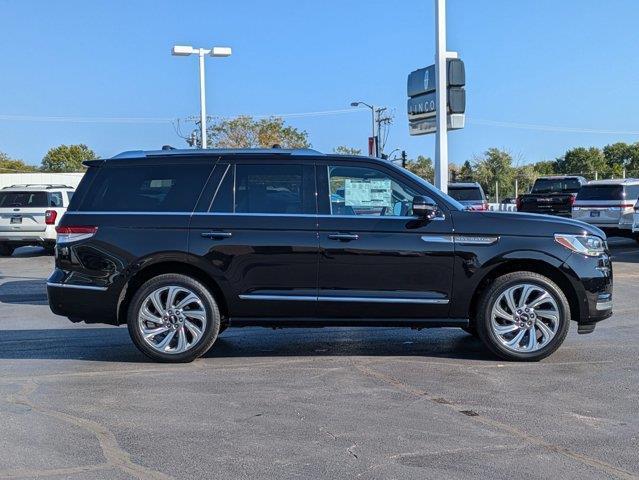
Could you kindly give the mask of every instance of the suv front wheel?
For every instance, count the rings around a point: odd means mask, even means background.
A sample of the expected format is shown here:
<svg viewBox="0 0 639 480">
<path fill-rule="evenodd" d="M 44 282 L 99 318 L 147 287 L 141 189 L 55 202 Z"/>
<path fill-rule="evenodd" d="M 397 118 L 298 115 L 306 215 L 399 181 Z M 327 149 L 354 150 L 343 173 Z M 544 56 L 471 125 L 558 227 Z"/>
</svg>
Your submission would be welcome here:
<svg viewBox="0 0 639 480">
<path fill-rule="evenodd" d="M 535 361 L 545 358 L 556 350 L 563 342 L 568 331 L 570 316 L 570 310 L 566 297 L 560 288 L 547 277 L 533 272 L 515 272 L 498 277 L 487 290 L 483 293 L 478 306 L 476 325 L 479 336 L 489 349 L 498 356 L 506 360 Z"/>
<path fill-rule="evenodd" d="M 215 300 L 208 289 L 198 281 L 188 276 L 180 274 L 162 274 L 148 281 L 141 286 L 132 298 L 128 311 L 128 329 L 133 342 L 144 354 L 156 361 L 175 363 L 189 362 L 199 357 L 208 351 L 216 340 L 220 327 L 220 314 Z"/>
</svg>

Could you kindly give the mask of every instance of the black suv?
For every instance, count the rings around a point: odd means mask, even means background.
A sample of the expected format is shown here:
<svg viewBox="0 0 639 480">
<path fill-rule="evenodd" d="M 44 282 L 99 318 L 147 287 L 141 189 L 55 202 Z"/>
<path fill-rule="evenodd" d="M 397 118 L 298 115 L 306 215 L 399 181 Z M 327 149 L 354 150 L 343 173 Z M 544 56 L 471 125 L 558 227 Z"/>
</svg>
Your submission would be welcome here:
<svg viewBox="0 0 639 480">
<path fill-rule="evenodd" d="M 47 282 L 51 310 L 76 322 L 127 324 L 133 341 L 143 353 L 158 361 L 188 362 L 204 354 L 226 327 L 256 326 L 277 327 L 365 326 L 460 327 L 482 339 L 489 349 L 504 359 L 538 360 L 552 353 L 563 342 L 571 319 L 577 322 L 580 334 L 594 331 L 595 323 L 612 315 L 612 268 L 603 231 L 574 220 L 535 215 L 489 212 L 479 216 L 417 176 L 389 162 L 373 158 L 327 155 L 310 150 L 208 150 L 127 152 L 106 160 L 93 160 L 57 230 L 56 267 Z"/>
</svg>

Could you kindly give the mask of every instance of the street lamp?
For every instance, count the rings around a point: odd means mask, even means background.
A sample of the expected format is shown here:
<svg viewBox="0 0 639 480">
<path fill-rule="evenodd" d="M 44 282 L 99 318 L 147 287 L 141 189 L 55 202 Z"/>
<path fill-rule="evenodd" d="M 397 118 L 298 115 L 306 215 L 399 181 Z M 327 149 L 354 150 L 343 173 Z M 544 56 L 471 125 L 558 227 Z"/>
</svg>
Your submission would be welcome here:
<svg viewBox="0 0 639 480">
<path fill-rule="evenodd" d="M 357 102 L 351 102 L 351 107 L 359 107 L 361 104 L 367 107 L 371 110 L 372 118 L 372 138 L 375 143 L 375 147 L 373 152 L 375 157 L 379 156 L 378 140 L 376 136 L 375 121 L 375 107 L 364 102 L 359 101 Z"/>
<path fill-rule="evenodd" d="M 200 97 L 201 148 L 207 148 L 206 125 L 205 77 L 205 68 L 204 59 L 205 55 L 209 55 L 213 57 L 229 57 L 232 53 L 231 47 L 214 47 L 210 49 L 200 48 L 195 48 L 191 46 L 176 45 L 172 49 L 172 56 L 189 56 L 195 54 L 199 56 Z"/>
</svg>

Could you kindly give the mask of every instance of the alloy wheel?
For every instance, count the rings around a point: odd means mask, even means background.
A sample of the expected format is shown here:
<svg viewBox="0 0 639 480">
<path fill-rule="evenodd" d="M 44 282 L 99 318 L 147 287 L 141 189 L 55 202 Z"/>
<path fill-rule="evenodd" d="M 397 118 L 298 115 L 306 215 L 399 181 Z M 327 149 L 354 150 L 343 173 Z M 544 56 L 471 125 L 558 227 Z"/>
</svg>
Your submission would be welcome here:
<svg viewBox="0 0 639 480">
<path fill-rule="evenodd" d="M 490 326 L 495 336 L 504 347 L 514 352 L 528 353 L 537 351 L 545 347 L 556 335 L 560 325 L 560 312 L 557 299 L 546 289 L 538 285 L 525 283 L 511 286 L 499 295 L 492 308 Z"/>
<path fill-rule="evenodd" d="M 152 348 L 160 353 L 177 354 L 182 353 L 194 347 L 202 337 L 207 325 L 207 315 L 202 301 L 199 296 L 187 288 L 175 285 L 161 287 L 153 291 L 143 300 L 138 315 L 138 328 L 144 341 Z"/>
</svg>

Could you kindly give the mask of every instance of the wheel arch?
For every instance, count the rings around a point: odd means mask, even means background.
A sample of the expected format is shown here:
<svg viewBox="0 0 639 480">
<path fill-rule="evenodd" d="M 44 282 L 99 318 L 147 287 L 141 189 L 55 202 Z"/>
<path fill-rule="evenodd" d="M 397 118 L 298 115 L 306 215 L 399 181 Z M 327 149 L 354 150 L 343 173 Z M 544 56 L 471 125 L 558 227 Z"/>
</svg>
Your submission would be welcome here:
<svg viewBox="0 0 639 480">
<path fill-rule="evenodd" d="M 147 281 L 159 275 L 170 273 L 174 273 L 187 275 L 199 281 L 209 289 L 218 305 L 218 309 L 223 320 L 228 318 L 228 305 L 223 291 L 221 287 L 207 271 L 197 265 L 180 260 L 174 259 L 167 259 L 148 264 L 133 274 L 128 280 L 122 289 L 118 301 L 117 314 L 117 320 L 118 324 L 122 324 L 126 323 L 126 313 L 131 300 L 137 290 Z"/>
<path fill-rule="evenodd" d="M 478 283 L 472 295 L 469 307 L 469 319 L 472 324 L 476 317 L 478 304 L 482 294 L 495 279 L 503 275 L 514 272 L 523 271 L 527 271 L 539 274 L 548 278 L 557 284 L 567 298 L 570 310 L 570 316 L 571 320 L 579 320 L 581 317 L 581 307 L 577 292 L 566 274 L 557 266 L 547 261 L 540 259 L 533 259 L 513 258 L 498 265 L 486 273 Z"/>
</svg>

